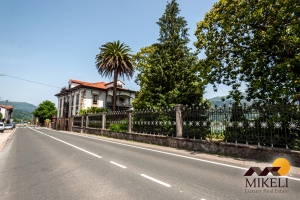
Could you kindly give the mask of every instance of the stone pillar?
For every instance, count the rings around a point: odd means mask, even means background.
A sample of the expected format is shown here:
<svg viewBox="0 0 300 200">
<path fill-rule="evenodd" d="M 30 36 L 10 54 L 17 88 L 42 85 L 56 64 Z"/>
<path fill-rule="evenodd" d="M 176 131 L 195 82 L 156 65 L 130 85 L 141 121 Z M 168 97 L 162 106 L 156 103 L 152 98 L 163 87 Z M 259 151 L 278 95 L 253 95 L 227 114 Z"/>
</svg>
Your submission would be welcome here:
<svg viewBox="0 0 300 200">
<path fill-rule="evenodd" d="M 83 133 L 83 127 L 84 115 L 80 116 L 82 117 L 81 120 L 81 131 L 79 132 Z"/>
<path fill-rule="evenodd" d="M 102 130 L 106 130 L 106 116 L 107 112 L 102 112 Z"/>
<path fill-rule="evenodd" d="M 182 132 L 183 128 L 183 121 L 182 117 L 183 105 L 179 104 L 177 104 L 176 106 L 175 104 L 176 114 L 176 137 L 181 137 L 183 136 Z"/>
<path fill-rule="evenodd" d="M 88 128 L 89 126 L 88 127 L 89 121 L 89 114 L 86 114 L 86 123 L 85 127 Z"/>
<path fill-rule="evenodd" d="M 298 95 L 295 95 L 295 97 L 299 102 L 299 113 L 300 111 L 300 94 L 296 94 Z"/>
<path fill-rule="evenodd" d="M 70 130 L 72 133 L 73 124 L 74 120 L 74 116 L 72 116 L 70 120 Z"/>
<path fill-rule="evenodd" d="M 127 109 L 128 119 L 128 132 L 131 133 L 132 131 L 132 119 L 133 111 L 134 110 L 130 109 L 128 111 Z"/>
<path fill-rule="evenodd" d="M 60 120 L 58 117 L 56 125 L 56 130 L 60 130 L 60 123 L 61 125 Z"/>
</svg>

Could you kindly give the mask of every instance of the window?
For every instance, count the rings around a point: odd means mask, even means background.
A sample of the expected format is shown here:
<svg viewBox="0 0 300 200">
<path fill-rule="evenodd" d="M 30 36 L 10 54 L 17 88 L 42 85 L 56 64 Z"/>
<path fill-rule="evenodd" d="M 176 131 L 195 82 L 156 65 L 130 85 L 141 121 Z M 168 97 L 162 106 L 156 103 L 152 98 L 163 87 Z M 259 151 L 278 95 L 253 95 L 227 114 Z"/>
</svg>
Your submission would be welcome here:
<svg viewBox="0 0 300 200">
<path fill-rule="evenodd" d="M 75 110 L 76 114 L 78 113 L 79 105 L 79 94 L 77 94 L 76 99 L 76 112 Z"/>
<path fill-rule="evenodd" d="M 118 89 L 119 88 L 123 88 L 123 85 L 121 84 L 117 84 Z"/>
<path fill-rule="evenodd" d="M 76 100 L 76 104 L 78 107 L 79 103 L 79 94 L 77 94 Z"/>
<path fill-rule="evenodd" d="M 97 105 L 97 100 L 98 96 L 97 95 L 93 95 L 93 104 L 96 105 Z"/>
<path fill-rule="evenodd" d="M 71 116 L 73 112 L 74 102 L 74 96 L 75 95 L 71 96 Z"/>
<path fill-rule="evenodd" d="M 62 113 L 61 112 L 63 108 L 62 99 L 60 99 L 60 104 L 59 113 L 58 117 L 62 117 Z"/>
<path fill-rule="evenodd" d="M 71 98 L 71 105 L 73 108 L 74 102 L 74 94 Z"/>
<path fill-rule="evenodd" d="M 125 99 L 123 97 L 119 97 L 119 101 L 122 103 L 124 103 Z"/>
</svg>

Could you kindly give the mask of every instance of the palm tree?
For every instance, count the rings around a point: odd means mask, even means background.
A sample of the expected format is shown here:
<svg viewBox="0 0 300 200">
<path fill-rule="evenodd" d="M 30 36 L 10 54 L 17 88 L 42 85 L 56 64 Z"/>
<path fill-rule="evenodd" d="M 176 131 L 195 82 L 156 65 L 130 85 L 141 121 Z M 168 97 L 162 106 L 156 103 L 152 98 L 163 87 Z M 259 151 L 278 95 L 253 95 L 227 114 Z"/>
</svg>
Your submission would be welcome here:
<svg viewBox="0 0 300 200">
<path fill-rule="evenodd" d="M 113 73 L 114 74 L 114 78 L 113 99 L 113 111 L 117 110 L 116 109 L 116 99 L 117 99 L 116 95 L 117 91 L 117 82 L 118 76 L 122 76 L 124 80 L 125 75 L 128 79 L 132 77 L 134 72 L 134 67 L 132 63 L 132 55 L 128 52 L 131 52 L 131 49 L 126 45 L 118 40 L 119 41 L 109 42 L 103 45 L 98 49 L 100 49 L 100 53 L 96 56 L 96 67 L 100 75 L 107 77 L 111 77 Z"/>
</svg>

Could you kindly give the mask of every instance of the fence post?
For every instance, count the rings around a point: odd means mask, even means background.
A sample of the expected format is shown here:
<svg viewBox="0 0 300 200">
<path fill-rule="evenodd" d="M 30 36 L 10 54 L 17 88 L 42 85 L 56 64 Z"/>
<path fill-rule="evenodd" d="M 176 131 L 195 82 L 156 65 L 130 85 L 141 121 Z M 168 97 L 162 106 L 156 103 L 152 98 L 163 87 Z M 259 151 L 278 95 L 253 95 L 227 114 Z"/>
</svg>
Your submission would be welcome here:
<svg viewBox="0 0 300 200">
<path fill-rule="evenodd" d="M 131 133 L 132 131 L 132 117 L 133 111 L 134 110 L 130 109 L 128 111 L 127 109 L 128 119 L 128 132 Z"/>
<path fill-rule="evenodd" d="M 82 115 L 81 118 L 81 131 L 79 132 L 83 133 L 83 127 L 84 115 Z"/>
<path fill-rule="evenodd" d="M 107 112 L 102 112 L 102 130 L 106 130 L 106 116 Z"/>
<path fill-rule="evenodd" d="M 296 94 L 298 95 L 295 95 L 295 97 L 299 102 L 299 113 L 300 111 L 300 94 Z"/>
<path fill-rule="evenodd" d="M 176 114 L 176 137 L 181 137 L 183 136 L 182 132 L 183 128 L 183 121 L 182 117 L 183 105 L 179 104 L 177 104 L 176 106 L 175 104 Z"/>
<path fill-rule="evenodd" d="M 86 114 L 86 123 L 85 127 L 88 128 L 89 126 L 88 127 L 89 123 L 89 114 Z"/>
<path fill-rule="evenodd" d="M 74 121 L 74 116 L 72 116 L 71 119 L 71 128 L 70 130 L 72 133 Z"/>
</svg>

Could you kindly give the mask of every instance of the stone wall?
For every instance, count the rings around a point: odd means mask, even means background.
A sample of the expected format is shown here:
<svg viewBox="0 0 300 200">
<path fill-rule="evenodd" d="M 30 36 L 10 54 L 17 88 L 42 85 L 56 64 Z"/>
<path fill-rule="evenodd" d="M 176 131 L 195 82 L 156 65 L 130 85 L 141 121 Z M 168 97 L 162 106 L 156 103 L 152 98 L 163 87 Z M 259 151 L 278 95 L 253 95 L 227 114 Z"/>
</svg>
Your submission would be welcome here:
<svg viewBox="0 0 300 200">
<path fill-rule="evenodd" d="M 55 125 L 55 127 L 53 127 L 53 129 L 60 130 L 72 131 L 72 128 L 71 130 L 73 123 L 72 124 L 73 120 L 73 117 L 68 117 L 70 118 L 57 118 Z"/>
<path fill-rule="evenodd" d="M 92 128 L 83 128 L 82 132 L 92 134 L 107 136 L 119 139 L 132 140 L 145 143 L 154 144 L 176 148 L 204 152 L 218 154 L 233 156 L 234 157 L 247 158 L 269 162 L 271 162 L 277 158 L 285 158 L 289 161 L 291 165 L 296 166 L 300 166 L 300 151 L 290 150 L 278 148 L 265 147 L 253 145 L 247 145 L 231 143 L 224 142 L 210 141 L 202 140 L 170 137 L 155 135 L 144 134 L 134 133 L 129 133 L 111 132 L 107 130 L 104 130 Z M 75 132 L 81 132 L 81 128 L 73 126 L 72 130 Z"/>
</svg>

